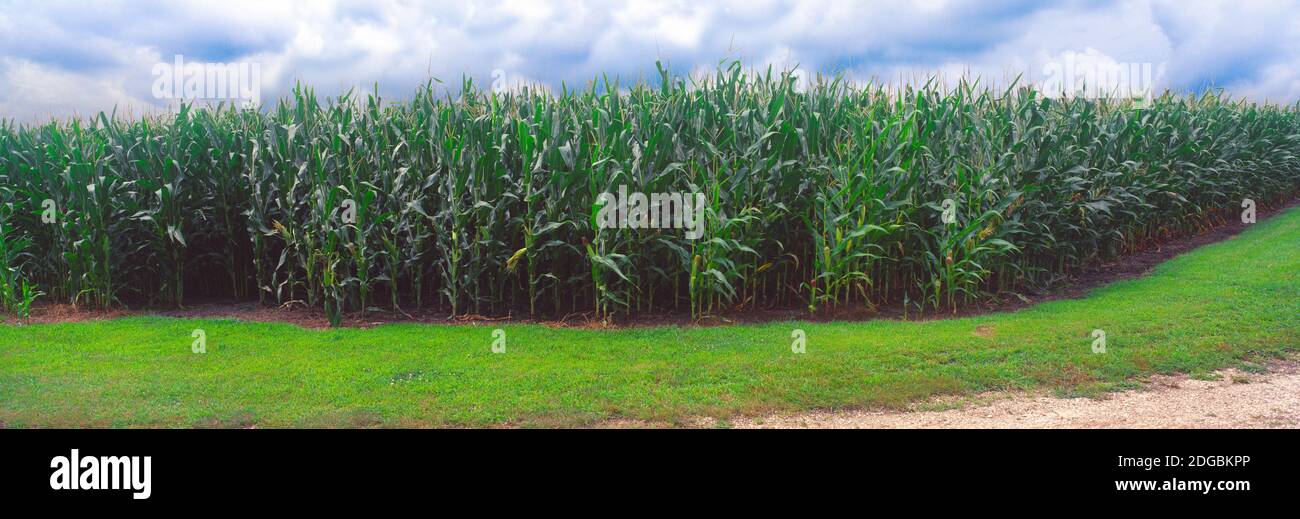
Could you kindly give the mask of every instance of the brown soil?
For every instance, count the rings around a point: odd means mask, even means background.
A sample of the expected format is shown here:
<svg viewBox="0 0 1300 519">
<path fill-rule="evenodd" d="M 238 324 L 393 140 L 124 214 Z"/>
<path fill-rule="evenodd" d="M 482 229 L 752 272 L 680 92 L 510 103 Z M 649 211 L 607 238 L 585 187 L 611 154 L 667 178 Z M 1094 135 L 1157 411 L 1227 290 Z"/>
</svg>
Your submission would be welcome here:
<svg viewBox="0 0 1300 519">
<path fill-rule="evenodd" d="M 1113 282 L 1140 277 L 1162 262 L 1201 246 L 1232 238 L 1249 226 L 1237 220 L 1231 220 L 1195 235 L 1167 240 L 1113 262 L 1092 266 L 1074 274 L 1049 291 L 959 307 L 956 312 L 931 312 L 919 315 L 914 311 L 906 312 L 901 303 L 872 309 L 859 307 L 813 314 L 797 309 L 747 309 L 727 312 L 700 320 L 693 320 L 685 314 L 639 315 L 632 319 L 620 318 L 613 322 L 593 319 L 587 314 L 575 314 L 556 320 L 538 321 L 505 317 L 460 316 L 453 318 L 444 313 L 433 311 L 410 312 L 376 311 L 345 316 L 342 325 L 346 327 L 368 327 L 397 322 L 468 324 L 492 322 L 537 323 L 555 327 L 584 328 L 639 327 L 670 325 L 710 326 L 777 321 L 802 320 L 818 322 L 884 319 L 930 320 L 1011 311 L 1047 301 L 1085 297 L 1094 288 Z M 210 301 L 188 305 L 185 309 L 91 310 L 64 304 L 39 304 L 33 308 L 29 323 L 50 323 L 114 318 L 131 315 L 159 315 L 186 318 L 230 318 L 259 322 L 284 322 L 308 328 L 325 328 L 330 325 L 323 311 L 300 304 L 266 308 L 254 302 Z M 1257 216 L 1260 221 L 1300 204 L 1300 199 L 1293 199 L 1269 209 L 1260 208 Z M 16 322 L 11 317 L 3 322 Z"/>
</svg>

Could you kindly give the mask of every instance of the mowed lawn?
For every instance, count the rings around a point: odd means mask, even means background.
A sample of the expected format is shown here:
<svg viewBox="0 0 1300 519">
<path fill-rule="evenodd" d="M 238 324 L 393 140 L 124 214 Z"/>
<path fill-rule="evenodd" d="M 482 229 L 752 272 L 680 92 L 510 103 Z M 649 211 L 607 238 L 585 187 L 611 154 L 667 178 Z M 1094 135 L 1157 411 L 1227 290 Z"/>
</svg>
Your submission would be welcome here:
<svg viewBox="0 0 1300 519">
<path fill-rule="evenodd" d="M 7 427 L 138 427 L 567 426 L 597 424 L 613 418 L 635 418 L 674 423 L 693 415 L 729 416 L 822 408 L 898 406 L 937 395 L 1015 388 L 1047 388 L 1065 396 L 1091 395 L 1136 384 L 1142 376 L 1156 372 L 1204 372 L 1241 363 L 1252 370 L 1269 358 L 1300 349 L 1300 209 L 1261 222 L 1237 238 L 1196 250 L 1160 266 L 1153 275 L 1095 290 L 1087 299 L 1051 302 L 1013 313 L 928 322 L 883 321 L 823 324 L 796 322 L 733 326 L 584 330 L 505 324 L 506 352 L 492 353 L 494 326 L 391 324 L 370 329 L 308 330 L 285 324 L 144 317 L 77 323 L 0 327 L 0 423 Z M 806 354 L 791 353 L 791 333 L 797 327 L 807 335 Z M 195 328 L 207 334 L 206 354 L 190 352 Z M 1105 330 L 1106 353 L 1092 353 L 1092 330 Z"/>
</svg>

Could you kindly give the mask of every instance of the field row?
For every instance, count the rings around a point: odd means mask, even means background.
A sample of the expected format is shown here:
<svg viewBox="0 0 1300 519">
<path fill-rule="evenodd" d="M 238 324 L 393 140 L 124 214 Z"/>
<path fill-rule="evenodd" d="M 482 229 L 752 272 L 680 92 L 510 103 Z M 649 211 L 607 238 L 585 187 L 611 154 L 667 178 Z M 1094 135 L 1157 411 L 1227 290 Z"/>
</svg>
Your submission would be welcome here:
<svg viewBox="0 0 1300 519">
<path fill-rule="evenodd" d="M 929 312 L 1049 284 L 1085 265 L 1129 253 L 1171 236 L 1193 232 L 1293 195 L 1300 187 L 1300 112 L 1291 107 L 1252 104 L 1212 93 L 1200 96 L 1167 95 L 1146 101 L 1049 98 L 1027 87 L 996 92 L 980 86 L 893 88 L 823 78 L 802 89 L 790 74 L 750 74 L 734 64 L 703 80 L 669 76 L 628 87 L 605 81 L 580 91 L 485 91 L 467 81 L 457 96 L 440 96 L 430 84 L 400 104 L 350 95 L 322 101 L 306 86 L 263 110 L 188 107 L 171 116 L 128 119 L 111 116 L 33 126 L 0 125 L 0 282 L 6 309 L 22 312 L 35 295 L 98 306 L 125 304 L 177 305 L 201 297 L 257 299 L 265 303 L 303 302 L 339 319 L 343 312 L 432 306 L 456 314 L 551 316 L 676 311 L 702 315 L 733 308 L 821 308 L 896 303 Z"/>
</svg>

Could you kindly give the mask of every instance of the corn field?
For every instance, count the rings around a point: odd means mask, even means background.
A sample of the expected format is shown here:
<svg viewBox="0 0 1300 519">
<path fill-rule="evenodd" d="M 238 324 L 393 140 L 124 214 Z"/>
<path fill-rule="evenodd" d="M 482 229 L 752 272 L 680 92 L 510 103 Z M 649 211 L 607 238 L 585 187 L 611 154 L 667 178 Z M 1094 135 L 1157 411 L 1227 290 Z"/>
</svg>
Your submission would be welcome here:
<svg viewBox="0 0 1300 519">
<path fill-rule="evenodd" d="M 1146 101 L 1046 97 L 1028 86 L 994 90 L 966 80 L 953 87 L 860 84 L 825 76 L 802 88 L 792 73 L 748 72 L 733 63 L 706 77 L 661 76 L 626 87 L 604 77 L 583 90 L 487 92 L 468 80 L 453 94 L 429 82 L 402 103 L 354 93 L 322 100 L 307 86 L 261 110 L 186 106 L 169 115 L 125 118 L 112 114 L 40 125 L 0 124 L 0 281 L 5 309 L 23 313 L 35 298 L 89 306 L 176 306 L 209 298 L 256 300 L 267 305 L 301 304 L 323 310 L 336 325 L 343 314 L 379 310 L 552 318 L 581 313 L 599 318 L 660 312 L 702 315 L 756 308 L 830 309 L 895 304 L 938 312 L 1051 284 L 1080 269 L 1239 217 L 1244 198 L 1266 206 L 1295 196 L 1300 184 L 1300 108 L 1254 104 L 1213 92 L 1195 96 L 1168 94 Z M 704 236 L 688 240 L 679 229 L 609 229 L 595 225 L 598 196 L 619 190 L 704 193 Z"/>
</svg>

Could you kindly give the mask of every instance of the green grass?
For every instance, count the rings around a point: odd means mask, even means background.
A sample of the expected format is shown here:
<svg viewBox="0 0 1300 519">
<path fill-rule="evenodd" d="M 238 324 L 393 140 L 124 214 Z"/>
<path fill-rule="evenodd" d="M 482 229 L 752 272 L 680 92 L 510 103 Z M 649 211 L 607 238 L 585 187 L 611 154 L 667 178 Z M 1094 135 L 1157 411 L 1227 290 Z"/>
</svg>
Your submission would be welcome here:
<svg viewBox="0 0 1300 519">
<path fill-rule="evenodd" d="M 370 329 L 308 330 L 285 324 L 136 317 L 108 321 L 0 327 L 0 419 L 7 427 L 234 427 L 562 425 L 583 425 L 620 417 L 676 422 L 692 414 L 715 416 L 857 406 L 898 406 L 939 394 L 965 394 L 992 389 L 1047 388 L 1064 395 L 1083 395 L 1132 386 L 1135 379 L 1153 372 L 1203 372 L 1244 363 L 1255 364 L 1300 348 L 1300 209 L 1261 222 L 1237 238 L 1203 248 L 1161 265 L 1151 276 L 1098 289 L 1085 299 L 1051 302 L 1013 313 L 932 322 L 782 323 L 721 327 L 672 327 L 607 330 L 558 329 L 537 325 L 507 325 L 507 353 L 491 354 L 491 326 L 388 325 Z M 1107 353 L 1092 354 L 1089 333 L 1099 327 L 1107 333 Z M 790 353 L 791 329 L 806 330 L 807 354 Z M 207 354 L 190 353 L 192 329 L 207 331 Z"/>
</svg>

